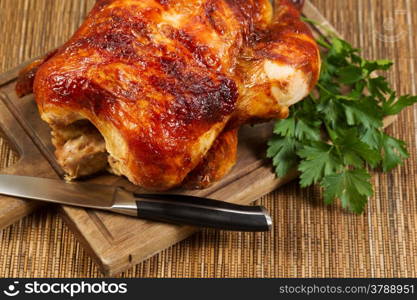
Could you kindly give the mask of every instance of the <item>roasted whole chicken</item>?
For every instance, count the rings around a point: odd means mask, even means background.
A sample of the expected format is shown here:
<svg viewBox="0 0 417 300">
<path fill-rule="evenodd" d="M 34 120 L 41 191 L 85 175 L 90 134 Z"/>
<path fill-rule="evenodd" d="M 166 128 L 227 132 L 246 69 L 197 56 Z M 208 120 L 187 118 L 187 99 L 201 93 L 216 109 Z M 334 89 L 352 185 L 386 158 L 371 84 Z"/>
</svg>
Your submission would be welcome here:
<svg viewBox="0 0 417 300">
<path fill-rule="evenodd" d="M 303 99 L 316 84 L 320 70 L 319 50 L 307 25 L 301 21 L 299 8 L 289 0 L 276 0 L 273 6 L 269 0 L 98 0 L 84 23 L 67 43 L 43 59 L 34 63 L 22 71 L 17 86 L 17 93 L 22 96 L 33 91 L 42 119 L 50 125 L 57 159 L 69 179 L 85 176 L 106 169 L 118 175 L 124 175 L 135 184 L 151 190 L 165 190 L 182 185 L 197 188 L 203 188 L 220 179 L 229 172 L 236 160 L 238 127 L 245 124 L 263 122 L 276 118 L 287 118 L 289 106 Z"/>
</svg>

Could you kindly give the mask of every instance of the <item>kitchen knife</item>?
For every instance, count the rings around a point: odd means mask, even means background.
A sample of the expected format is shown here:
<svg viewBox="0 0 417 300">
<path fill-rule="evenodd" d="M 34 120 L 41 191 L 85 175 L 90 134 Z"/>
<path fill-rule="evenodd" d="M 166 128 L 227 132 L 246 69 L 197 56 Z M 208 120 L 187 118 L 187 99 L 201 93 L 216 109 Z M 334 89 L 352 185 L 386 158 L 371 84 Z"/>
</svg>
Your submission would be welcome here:
<svg viewBox="0 0 417 300">
<path fill-rule="evenodd" d="M 260 206 L 243 206 L 215 200 L 193 196 L 161 194 L 137 194 L 120 187 L 86 183 L 69 183 L 59 180 L 9 175 L 0 175 L 0 194 L 29 199 L 74 206 L 104 210 L 150 220 L 172 223 L 237 231 L 268 231 L 272 224 L 271 219 L 264 207 Z"/>
</svg>

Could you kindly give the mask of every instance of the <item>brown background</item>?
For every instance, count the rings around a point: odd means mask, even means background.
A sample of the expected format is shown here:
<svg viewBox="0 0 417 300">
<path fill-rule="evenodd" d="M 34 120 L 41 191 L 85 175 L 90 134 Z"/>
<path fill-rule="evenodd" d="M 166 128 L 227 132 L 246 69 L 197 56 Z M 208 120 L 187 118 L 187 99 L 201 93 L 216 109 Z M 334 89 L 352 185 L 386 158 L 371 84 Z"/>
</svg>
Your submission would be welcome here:
<svg viewBox="0 0 417 300">
<path fill-rule="evenodd" d="M 397 122 L 388 129 L 389 133 L 406 141 L 409 146 L 410 158 L 405 165 L 388 174 L 374 173 L 375 195 L 371 200 L 366 213 L 358 216 L 347 213 L 338 206 L 325 207 L 322 203 L 320 192 L 317 188 L 300 189 L 295 181 L 260 200 L 271 212 L 275 221 L 273 230 L 266 234 L 216 232 L 211 230 L 204 231 L 135 267 L 122 275 L 128 277 L 376 277 L 417 277 L 417 130 L 417 107 L 403 112 Z M 344 37 L 363 50 L 368 58 L 389 58 L 396 62 L 394 69 L 387 75 L 400 94 L 411 93 L 416 94 L 417 46 L 417 0 L 412 0 L 311 0 Z M 0 232 L 0 277 L 97 277 L 101 275 L 94 264 L 66 226 L 52 208 L 45 208 Z M 95 1 L 91 0 L 0 0 L 0 72 L 5 71 L 28 59 L 42 54 L 66 41 L 81 22 Z M 4 141 L 0 139 L 0 167 L 5 167 L 17 160 Z"/>
</svg>

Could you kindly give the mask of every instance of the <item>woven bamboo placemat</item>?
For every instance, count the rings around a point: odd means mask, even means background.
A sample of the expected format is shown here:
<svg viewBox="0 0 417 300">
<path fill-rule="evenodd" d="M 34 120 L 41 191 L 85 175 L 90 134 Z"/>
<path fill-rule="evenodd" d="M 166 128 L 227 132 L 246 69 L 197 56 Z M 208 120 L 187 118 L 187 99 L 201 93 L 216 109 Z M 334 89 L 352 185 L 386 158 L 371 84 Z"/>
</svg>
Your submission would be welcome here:
<svg viewBox="0 0 417 300">
<path fill-rule="evenodd" d="M 338 205 L 326 207 L 322 204 L 320 191 L 316 188 L 300 189 L 296 183 L 292 183 L 258 200 L 272 212 L 275 223 L 273 230 L 267 234 L 251 233 L 231 233 L 206 230 L 150 259 L 120 276 L 125 277 L 417 277 L 417 107 L 404 111 L 396 123 L 388 129 L 389 133 L 406 141 L 409 146 L 410 158 L 405 165 L 388 174 L 374 173 L 375 194 L 372 198 L 365 214 L 358 216 L 343 211 Z M 370 58 L 389 58 L 396 62 L 394 69 L 386 75 L 401 94 L 410 93 L 417 94 L 416 72 L 417 68 L 417 0 L 311 0 L 345 38 L 364 50 L 366 56 Z M 0 277 L 101 277 L 99 271 L 68 229 L 52 208 L 45 208 L 0 232 Z M 91 0 L 0 0 L 0 72 L 5 71 L 30 58 L 38 56 L 63 43 L 78 26 L 95 1 Z M 17 158 L 4 142 L 0 139 L 0 167 L 10 166 Z"/>
</svg>

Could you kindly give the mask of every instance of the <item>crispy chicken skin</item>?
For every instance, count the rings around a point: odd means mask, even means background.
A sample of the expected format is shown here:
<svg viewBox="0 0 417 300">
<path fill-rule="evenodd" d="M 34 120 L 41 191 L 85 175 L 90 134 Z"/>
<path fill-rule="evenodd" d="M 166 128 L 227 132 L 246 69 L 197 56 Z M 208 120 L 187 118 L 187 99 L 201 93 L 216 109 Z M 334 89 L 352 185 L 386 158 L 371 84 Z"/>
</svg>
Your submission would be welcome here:
<svg viewBox="0 0 417 300">
<path fill-rule="evenodd" d="M 198 166 L 188 174 L 183 183 L 183 187 L 190 189 L 201 189 L 209 187 L 213 183 L 223 178 L 232 168 L 236 162 L 238 138 L 237 133 L 237 129 L 223 131 L 216 139 L 208 152 Z"/>
<path fill-rule="evenodd" d="M 288 114 L 288 107 L 305 97 L 315 85 L 320 71 L 320 60 L 318 48 L 308 27 L 300 19 L 300 11 L 288 0 L 276 0 L 274 8 L 268 0 L 98 0 L 86 20 L 70 40 L 43 61 L 22 73 L 17 88 L 20 95 L 29 94 L 31 83 L 42 119 L 51 126 L 58 161 L 71 178 L 88 175 L 106 168 L 116 174 L 125 176 L 133 183 L 152 190 L 166 190 L 183 184 L 195 187 L 206 187 L 226 174 L 236 161 L 237 127 L 247 123 L 264 122 L 274 118 L 285 118 Z M 90 129 L 80 129 L 78 124 L 89 123 Z M 80 134 L 69 134 L 74 129 Z"/>
</svg>

